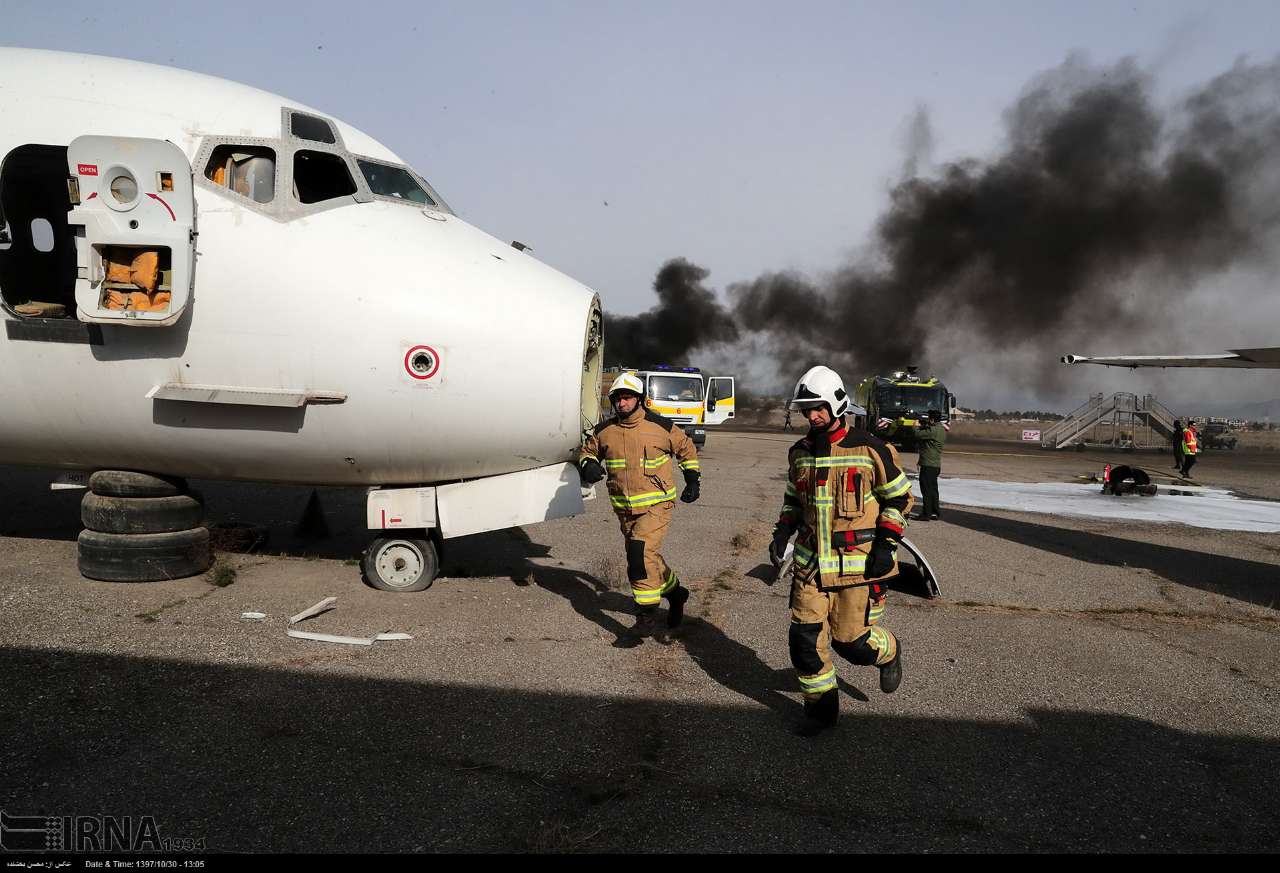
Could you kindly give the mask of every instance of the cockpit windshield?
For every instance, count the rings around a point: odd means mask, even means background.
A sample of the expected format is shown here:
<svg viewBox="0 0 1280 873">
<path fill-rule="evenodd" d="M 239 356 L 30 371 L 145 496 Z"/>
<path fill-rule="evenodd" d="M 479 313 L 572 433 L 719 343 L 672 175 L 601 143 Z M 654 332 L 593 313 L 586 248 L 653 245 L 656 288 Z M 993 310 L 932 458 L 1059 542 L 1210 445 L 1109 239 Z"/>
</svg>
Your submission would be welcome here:
<svg viewBox="0 0 1280 873">
<path fill-rule="evenodd" d="M 948 408 L 945 389 L 941 387 L 909 386 L 880 386 L 878 393 L 879 404 L 884 411 L 909 412 L 924 414 L 931 410 L 937 410 L 945 414 Z"/>
<path fill-rule="evenodd" d="M 438 205 L 422 186 L 406 168 L 357 158 L 358 166 L 364 176 L 370 190 L 376 196 L 392 198 L 424 206 L 434 207 Z"/>
</svg>

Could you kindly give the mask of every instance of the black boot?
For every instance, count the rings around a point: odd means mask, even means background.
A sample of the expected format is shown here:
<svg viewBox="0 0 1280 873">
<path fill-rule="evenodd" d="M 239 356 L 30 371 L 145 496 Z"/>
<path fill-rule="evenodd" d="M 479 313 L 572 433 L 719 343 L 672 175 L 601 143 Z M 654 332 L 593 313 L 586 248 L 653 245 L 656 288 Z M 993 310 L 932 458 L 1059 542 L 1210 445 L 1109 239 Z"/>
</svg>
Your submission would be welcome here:
<svg viewBox="0 0 1280 873">
<path fill-rule="evenodd" d="M 658 628 L 657 615 L 657 611 L 656 607 L 649 607 L 638 612 L 636 621 L 631 630 L 632 635 L 641 638 L 652 636 Z"/>
<path fill-rule="evenodd" d="M 892 693 L 900 686 L 902 679 L 901 650 L 901 644 L 899 643 L 897 652 L 892 660 L 879 668 L 880 672 L 880 686 L 883 693 Z"/>
<path fill-rule="evenodd" d="M 796 730 L 797 734 L 804 737 L 813 737 L 828 729 L 835 727 L 838 719 L 839 711 L 838 690 L 832 689 L 825 692 L 816 701 L 804 700 L 804 712 L 805 720 Z"/>
<path fill-rule="evenodd" d="M 667 619 L 667 628 L 676 628 L 681 624 L 684 616 L 684 607 L 689 597 L 689 591 L 677 583 L 676 587 L 670 590 L 665 596 L 668 600 L 669 608 Z"/>
</svg>

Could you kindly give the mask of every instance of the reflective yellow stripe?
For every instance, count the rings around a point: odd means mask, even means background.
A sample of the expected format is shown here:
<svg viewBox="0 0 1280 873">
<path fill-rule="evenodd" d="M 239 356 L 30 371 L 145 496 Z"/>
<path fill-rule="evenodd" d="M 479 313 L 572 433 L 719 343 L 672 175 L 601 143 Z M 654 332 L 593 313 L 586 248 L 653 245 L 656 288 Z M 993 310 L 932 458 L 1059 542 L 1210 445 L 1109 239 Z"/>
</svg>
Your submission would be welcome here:
<svg viewBox="0 0 1280 873">
<path fill-rule="evenodd" d="M 871 627 L 868 644 L 882 655 L 887 652 L 889 645 L 887 633 L 883 628 L 877 627 Z M 878 656 L 877 662 L 880 660 Z"/>
<path fill-rule="evenodd" d="M 700 464 L 698 460 L 694 459 L 695 460 L 681 461 L 679 465 L 683 470 L 700 470 Z"/>
<path fill-rule="evenodd" d="M 882 512 L 881 517 L 904 527 L 906 526 L 907 522 L 904 516 L 898 511 L 891 507 L 885 507 Z"/>
<path fill-rule="evenodd" d="M 646 589 L 642 590 L 633 588 L 633 594 L 635 602 L 640 605 L 658 604 L 661 600 L 661 592 L 657 589 Z"/>
<path fill-rule="evenodd" d="M 870 457 L 861 455 L 849 455 L 851 456 L 819 457 L 806 456 L 796 459 L 795 463 L 798 467 L 808 469 L 849 467 L 854 466 L 865 467 L 869 469 L 874 469 L 874 462 Z"/>
<path fill-rule="evenodd" d="M 825 692 L 838 687 L 838 682 L 835 669 L 832 669 L 816 676 L 807 678 L 802 676 L 798 677 L 802 687 L 802 692 L 806 694 L 816 694 Z"/>
<path fill-rule="evenodd" d="M 653 492 L 635 495 L 611 495 L 610 500 L 613 507 L 618 508 L 638 508 L 650 506 L 663 502 L 674 500 L 677 496 L 675 489 L 661 492 Z"/>
<path fill-rule="evenodd" d="M 885 485 L 877 487 L 873 489 L 874 493 L 879 497 L 883 499 L 891 499 L 902 495 L 910 491 L 910 482 L 904 473 L 900 473 L 895 479 Z"/>
<path fill-rule="evenodd" d="M 815 676 L 809 677 L 802 676 L 798 677 L 801 684 L 807 686 L 821 685 L 835 679 L 836 675 L 835 667 Z"/>
<path fill-rule="evenodd" d="M 850 575 L 863 573 L 865 569 L 866 554 L 858 553 L 847 553 L 836 555 L 834 563 L 842 575 Z"/>
<path fill-rule="evenodd" d="M 620 459 L 607 459 L 603 462 L 605 467 L 611 469 L 625 469 L 627 463 L 625 458 Z"/>
<path fill-rule="evenodd" d="M 671 459 L 671 455 L 664 455 L 655 459 L 645 459 L 643 463 L 646 472 L 658 469 L 663 465 L 669 462 Z"/>
</svg>

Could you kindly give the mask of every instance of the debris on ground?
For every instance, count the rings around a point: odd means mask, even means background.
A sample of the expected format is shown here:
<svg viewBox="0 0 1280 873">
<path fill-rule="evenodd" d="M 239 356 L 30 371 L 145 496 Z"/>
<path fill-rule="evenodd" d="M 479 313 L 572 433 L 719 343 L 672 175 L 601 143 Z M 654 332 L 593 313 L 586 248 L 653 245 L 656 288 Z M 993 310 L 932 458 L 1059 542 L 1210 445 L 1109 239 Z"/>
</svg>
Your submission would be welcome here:
<svg viewBox="0 0 1280 873">
<path fill-rule="evenodd" d="M 291 617 L 288 624 L 295 624 L 308 618 L 313 617 L 334 608 L 337 602 L 337 596 L 330 596 Z"/>
<path fill-rule="evenodd" d="M 374 642 L 412 640 L 412 635 L 400 632 L 384 632 L 371 637 L 358 637 L 297 630 L 291 627 L 286 632 L 290 638 L 350 645 L 371 646 Z M 336 608 L 337 596 L 330 596 L 291 617 L 288 624 L 293 625 Z"/>
</svg>

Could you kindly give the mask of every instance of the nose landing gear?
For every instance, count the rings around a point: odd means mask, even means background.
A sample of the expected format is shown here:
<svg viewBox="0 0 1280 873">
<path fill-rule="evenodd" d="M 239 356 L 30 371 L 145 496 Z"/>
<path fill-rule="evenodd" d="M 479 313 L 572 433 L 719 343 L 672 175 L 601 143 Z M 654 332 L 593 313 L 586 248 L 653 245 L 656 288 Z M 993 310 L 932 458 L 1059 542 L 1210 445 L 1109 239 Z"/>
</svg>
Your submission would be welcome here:
<svg viewBox="0 0 1280 873">
<path fill-rule="evenodd" d="M 376 537 L 363 554 L 361 563 L 363 580 L 370 586 L 383 591 L 402 592 L 413 592 L 425 590 L 433 584 L 440 568 L 439 550 L 434 538 L 429 536 L 416 536 L 422 532 L 414 531 L 415 536 Z"/>
</svg>

